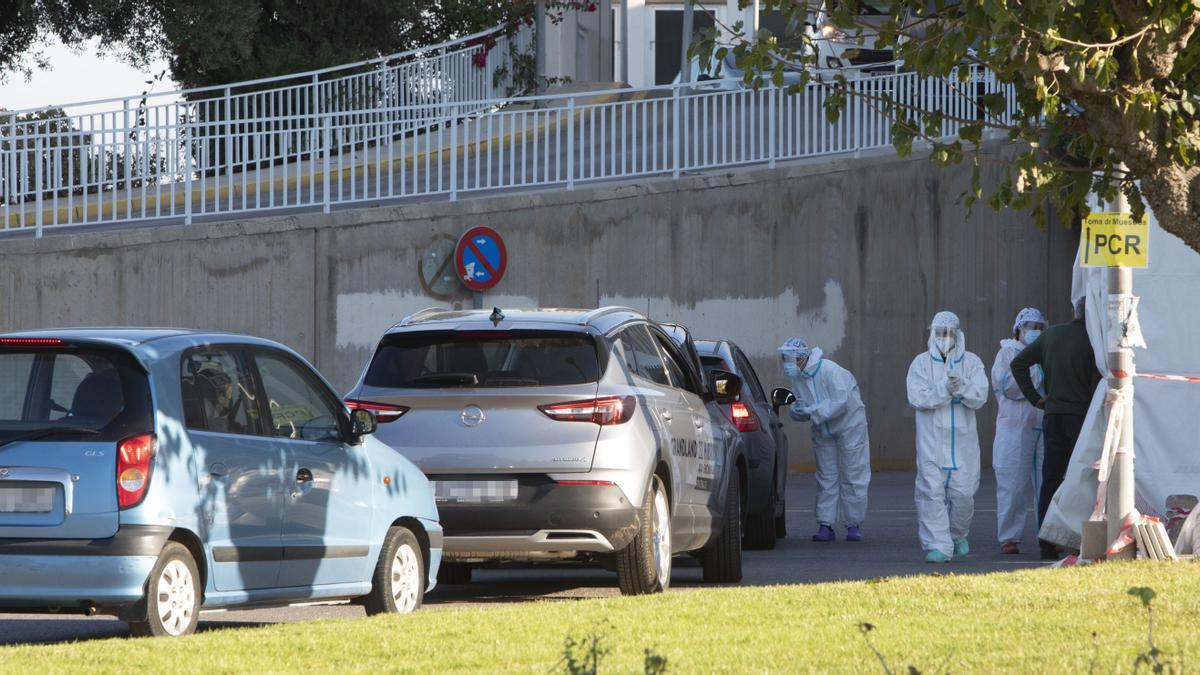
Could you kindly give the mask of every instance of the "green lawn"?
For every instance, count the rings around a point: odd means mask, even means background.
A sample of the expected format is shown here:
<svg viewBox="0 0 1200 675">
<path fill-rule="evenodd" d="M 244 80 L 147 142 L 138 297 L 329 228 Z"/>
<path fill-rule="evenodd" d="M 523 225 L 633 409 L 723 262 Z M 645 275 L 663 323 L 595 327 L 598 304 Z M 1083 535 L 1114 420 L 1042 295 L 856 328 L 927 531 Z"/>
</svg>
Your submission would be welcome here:
<svg viewBox="0 0 1200 675">
<path fill-rule="evenodd" d="M 611 650 L 600 672 L 641 672 L 645 647 L 667 657 L 669 672 L 883 672 L 858 628 L 863 621 L 875 626 L 869 637 L 896 671 L 911 665 L 923 671 L 982 672 L 1087 672 L 1094 658 L 1096 672 L 1129 671 L 1146 642 L 1146 611 L 1126 590 L 1136 585 L 1155 588 L 1155 639 L 1168 656 L 1195 670 L 1200 661 L 1200 563 L 1115 563 L 1063 570 L 1044 569 L 982 576 L 932 576 L 799 586 L 692 590 L 651 597 L 551 601 L 423 611 L 408 617 L 305 622 L 269 627 L 211 631 L 184 639 L 114 639 L 75 644 L 0 648 L 0 670 L 7 672 L 73 671 L 83 672 L 270 671 L 355 670 L 554 672 L 566 638 L 600 633 Z"/>
</svg>

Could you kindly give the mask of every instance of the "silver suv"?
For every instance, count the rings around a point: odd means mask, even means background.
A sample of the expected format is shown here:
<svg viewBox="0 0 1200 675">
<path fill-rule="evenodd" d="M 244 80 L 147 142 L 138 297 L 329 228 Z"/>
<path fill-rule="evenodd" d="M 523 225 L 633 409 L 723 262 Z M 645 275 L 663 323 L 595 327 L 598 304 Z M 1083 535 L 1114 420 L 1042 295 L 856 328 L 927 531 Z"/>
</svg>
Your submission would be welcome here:
<svg viewBox="0 0 1200 675">
<path fill-rule="evenodd" d="M 735 401 L 742 385 L 737 375 L 717 370 L 704 377 L 658 325 L 632 309 L 610 307 L 593 310 L 423 310 L 389 328 L 346 402 L 350 407 L 372 409 L 380 422 L 376 436 L 414 461 L 433 483 L 444 532 L 445 582 L 468 582 L 471 564 L 576 560 L 615 568 L 623 594 L 660 592 L 670 584 L 672 555 L 691 551 L 700 559 L 706 581 L 733 583 L 741 579 L 740 527 L 745 464 L 741 440 L 723 415 L 710 412 L 708 401 Z"/>
</svg>

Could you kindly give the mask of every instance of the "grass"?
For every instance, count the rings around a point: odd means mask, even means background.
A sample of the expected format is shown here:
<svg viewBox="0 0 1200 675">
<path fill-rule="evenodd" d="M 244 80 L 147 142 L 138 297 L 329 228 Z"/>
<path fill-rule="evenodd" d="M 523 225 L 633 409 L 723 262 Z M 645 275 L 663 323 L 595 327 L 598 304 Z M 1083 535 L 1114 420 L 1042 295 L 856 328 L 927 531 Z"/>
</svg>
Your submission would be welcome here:
<svg viewBox="0 0 1200 675">
<path fill-rule="evenodd" d="M 599 672 L 641 673 L 646 649 L 666 658 L 669 672 L 883 672 L 859 628 L 863 621 L 874 625 L 868 638 L 896 673 L 913 666 L 923 672 L 1128 672 L 1147 645 L 1147 616 L 1140 600 L 1126 592 L 1133 586 L 1154 588 L 1154 640 L 1177 663 L 1200 663 L 1200 565 L 1129 562 L 1058 570 L 1046 569 L 972 576 L 930 576 L 809 585 L 704 589 L 650 597 L 552 601 L 430 610 L 405 617 L 314 621 L 266 627 L 210 631 L 184 639 L 111 639 L 72 644 L 0 647 L 0 668 L 7 672 L 80 671 L 218 672 L 343 670 L 521 672 L 558 672 L 566 637 L 584 640 L 598 633 L 609 650 Z"/>
</svg>

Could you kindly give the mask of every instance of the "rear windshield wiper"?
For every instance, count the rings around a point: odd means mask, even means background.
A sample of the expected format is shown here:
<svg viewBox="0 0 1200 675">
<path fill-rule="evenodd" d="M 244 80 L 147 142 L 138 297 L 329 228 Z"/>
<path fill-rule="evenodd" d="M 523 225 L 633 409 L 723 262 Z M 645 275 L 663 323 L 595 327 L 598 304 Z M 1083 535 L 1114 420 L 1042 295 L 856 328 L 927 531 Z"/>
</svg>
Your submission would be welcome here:
<svg viewBox="0 0 1200 675">
<path fill-rule="evenodd" d="M 0 442 L 0 448 L 13 443 L 40 439 L 62 434 L 100 435 L 100 431 L 93 429 L 82 427 L 54 427 L 52 428 L 42 429 L 1 441 Z"/>
<path fill-rule="evenodd" d="M 420 376 L 413 379 L 410 383 L 418 385 L 442 385 L 475 386 L 478 384 L 478 375 L 471 373 L 439 373 Z"/>
</svg>

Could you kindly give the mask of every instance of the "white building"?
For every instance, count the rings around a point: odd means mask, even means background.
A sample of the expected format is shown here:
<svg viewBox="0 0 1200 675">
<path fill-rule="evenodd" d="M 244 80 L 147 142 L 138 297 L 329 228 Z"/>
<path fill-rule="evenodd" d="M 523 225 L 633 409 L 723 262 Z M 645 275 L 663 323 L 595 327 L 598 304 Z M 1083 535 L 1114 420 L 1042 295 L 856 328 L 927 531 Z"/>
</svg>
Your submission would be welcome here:
<svg viewBox="0 0 1200 675">
<path fill-rule="evenodd" d="M 546 76 L 553 78 L 568 78 L 575 83 L 621 81 L 623 55 L 621 16 L 628 16 L 628 84 L 634 87 L 646 87 L 670 83 L 679 74 L 682 54 L 684 5 L 683 0 L 598 0 L 596 12 L 567 12 L 559 24 L 547 23 Z M 694 2 L 693 30 L 715 25 L 713 21 L 731 27 L 741 20 L 747 26 L 756 25 L 758 3 L 754 2 L 745 10 L 738 10 L 738 0 L 721 0 L 710 2 Z M 622 9 L 622 2 L 628 2 L 628 7 Z"/>
</svg>

